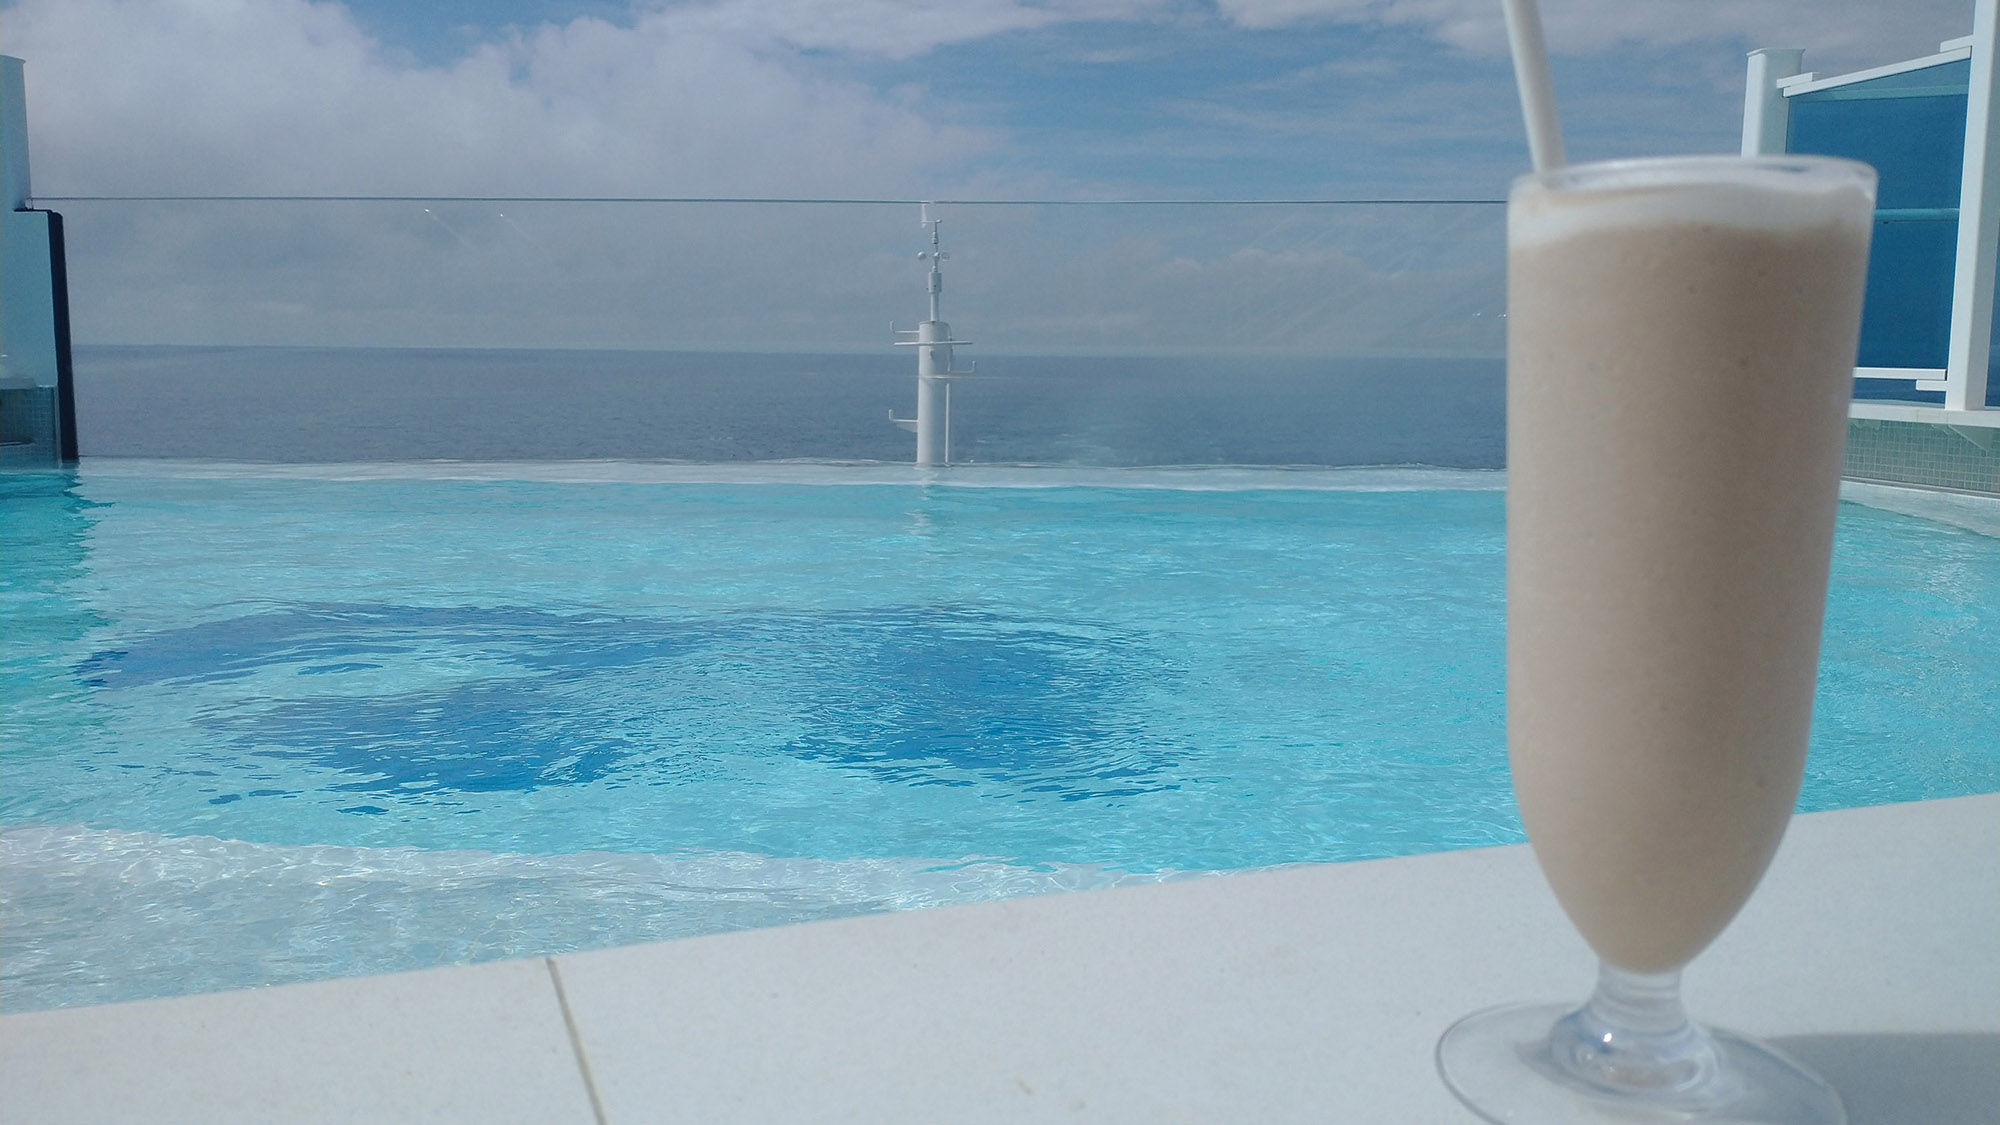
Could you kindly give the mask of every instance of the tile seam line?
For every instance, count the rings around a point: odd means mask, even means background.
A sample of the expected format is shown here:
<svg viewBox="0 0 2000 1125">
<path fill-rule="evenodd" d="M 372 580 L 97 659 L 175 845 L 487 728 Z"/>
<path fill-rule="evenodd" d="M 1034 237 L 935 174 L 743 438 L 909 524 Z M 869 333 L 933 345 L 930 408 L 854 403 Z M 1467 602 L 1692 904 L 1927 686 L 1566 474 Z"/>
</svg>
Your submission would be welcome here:
<svg viewBox="0 0 2000 1125">
<path fill-rule="evenodd" d="M 574 1058 L 585 1088 L 596 1125 L 609 1125 L 582 1041 L 578 1027 L 569 1004 L 557 964 L 553 956 L 545 956 L 543 960 L 552 983 Z"/>
</svg>

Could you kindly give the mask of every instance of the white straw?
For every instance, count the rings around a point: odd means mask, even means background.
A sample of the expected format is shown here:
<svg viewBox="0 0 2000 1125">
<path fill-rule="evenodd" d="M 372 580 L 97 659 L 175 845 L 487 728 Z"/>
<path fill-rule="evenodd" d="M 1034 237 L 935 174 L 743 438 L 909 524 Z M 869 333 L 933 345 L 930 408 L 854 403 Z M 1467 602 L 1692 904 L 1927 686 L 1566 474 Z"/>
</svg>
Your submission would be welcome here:
<svg viewBox="0 0 2000 1125">
<path fill-rule="evenodd" d="M 1535 0 L 1503 0 L 1510 46 L 1534 169 L 1543 172 L 1564 167 L 1566 160 L 1554 98 L 1547 53 Z"/>
</svg>

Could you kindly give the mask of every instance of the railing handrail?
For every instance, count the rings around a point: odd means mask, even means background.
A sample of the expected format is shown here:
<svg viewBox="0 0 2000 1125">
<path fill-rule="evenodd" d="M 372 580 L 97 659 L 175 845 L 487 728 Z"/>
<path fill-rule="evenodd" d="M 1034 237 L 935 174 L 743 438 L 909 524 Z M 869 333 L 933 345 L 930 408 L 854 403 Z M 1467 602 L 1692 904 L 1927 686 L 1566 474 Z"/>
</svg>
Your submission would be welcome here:
<svg viewBox="0 0 2000 1125">
<path fill-rule="evenodd" d="M 217 195 L 195 194 L 147 194 L 119 195 L 38 194 L 33 197 L 35 203 L 112 202 L 366 202 L 680 204 L 827 205 L 906 206 L 929 204 L 960 206 L 1314 206 L 1343 205 L 1504 205 L 1505 200 L 1464 198 L 1432 199 L 1389 198 L 1073 199 L 1039 198 L 968 199 L 937 198 L 923 199 L 832 197 L 674 196 L 564 196 L 410 194 L 406 195 L 262 194 Z"/>
</svg>

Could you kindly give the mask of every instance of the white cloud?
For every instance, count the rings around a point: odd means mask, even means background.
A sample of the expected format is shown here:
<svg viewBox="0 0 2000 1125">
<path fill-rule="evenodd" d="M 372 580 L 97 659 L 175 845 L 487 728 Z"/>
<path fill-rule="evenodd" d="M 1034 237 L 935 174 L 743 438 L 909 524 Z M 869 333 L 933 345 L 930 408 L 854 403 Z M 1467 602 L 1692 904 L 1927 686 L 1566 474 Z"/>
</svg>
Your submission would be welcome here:
<svg viewBox="0 0 2000 1125">
<path fill-rule="evenodd" d="M 27 57 L 37 187 L 44 193 L 854 194 L 903 196 L 954 193 L 978 178 L 982 157 L 1022 166 L 1003 136 L 943 120 L 920 89 L 877 90 L 838 75 L 818 54 L 910 58 L 937 47 L 1073 20 L 1186 19 L 1174 0 L 725 0 L 635 9 L 629 27 L 590 18 L 511 31 L 444 65 L 425 66 L 371 39 L 340 4 L 307 0 L 23 0 L 7 10 L 8 50 Z M 1808 46 L 1808 65 L 1823 72 L 1918 54 L 1969 26 L 1969 0 L 1689 0 L 1667 3 L 1546 0 L 1546 25 L 1559 51 L 1606 53 L 1628 44 L 1655 48 L 1733 37 L 1746 44 Z M 1224 19 L 1248 28 L 1313 22 L 1410 27 L 1470 51 L 1503 51 L 1498 0 L 1216 0 Z M 1366 65 L 1368 56 L 1333 57 L 1328 65 Z"/>
<path fill-rule="evenodd" d="M 1709 40 L 1740 40 L 1758 46 L 1808 48 L 1808 64 L 1820 69 L 1862 67 L 1928 53 L 1941 41 L 1971 32 L 1971 0 L 1648 0 L 1547 0 L 1541 5 L 1544 28 L 1553 51 L 1575 53 L 1606 51 L 1624 44 L 1665 47 Z M 1361 25 L 1417 27 L 1454 46 L 1480 53 L 1503 53 L 1506 49 L 1501 0 L 1215 0 L 1223 17 L 1243 27 L 1272 28 L 1321 21 Z"/>
<path fill-rule="evenodd" d="M 1017 0 L 720 0 L 716 2 L 664 9 L 659 16 L 685 33 L 755 40 L 774 39 L 804 50 L 831 50 L 909 59 L 942 45 L 973 41 L 1006 32 L 1044 27 L 1069 21 L 1128 19 L 1163 10 L 1165 0 L 1051 0 L 1042 3 Z"/>
<path fill-rule="evenodd" d="M 372 41 L 339 4 L 287 0 L 26 0 L 7 12 L 9 51 L 27 57 L 35 184 L 42 193 L 312 193 L 784 194 L 804 188 L 823 193 L 912 193 L 992 143 L 976 131 L 935 123 L 912 107 L 801 64 L 796 44 L 835 44 L 856 31 L 831 18 L 759 25 L 760 0 L 643 14 L 628 28 L 585 17 L 563 26 L 546 25 L 476 47 L 449 66 L 422 67 Z M 992 4 L 984 28 L 1024 19 L 1015 5 Z"/>
</svg>

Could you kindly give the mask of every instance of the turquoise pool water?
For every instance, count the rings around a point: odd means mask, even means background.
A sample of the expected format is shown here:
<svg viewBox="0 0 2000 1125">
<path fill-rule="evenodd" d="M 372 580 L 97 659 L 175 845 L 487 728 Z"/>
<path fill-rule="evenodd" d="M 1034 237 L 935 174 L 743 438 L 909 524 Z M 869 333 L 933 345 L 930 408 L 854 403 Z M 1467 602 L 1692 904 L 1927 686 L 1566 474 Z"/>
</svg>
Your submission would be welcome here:
<svg viewBox="0 0 2000 1125">
<path fill-rule="evenodd" d="M 1407 471 L 1097 473 L 1087 484 L 1054 471 L 954 475 L 951 487 L 879 467 L 427 467 L 258 469 L 181 463 L 2 478 L 5 650 L 2 1002 L 11 1010 L 559 950 L 884 909 L 1289 863 L 1387 856 L 1521 840 L 1503 760 L 1503 498 L 1496 474 Z M 1939 523 L 1843 504 L 1805 809 L 1822 809 L 1994 790 L 2000 774 L 2000 540 Z"/>
</svg>

